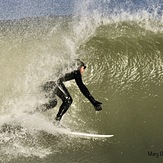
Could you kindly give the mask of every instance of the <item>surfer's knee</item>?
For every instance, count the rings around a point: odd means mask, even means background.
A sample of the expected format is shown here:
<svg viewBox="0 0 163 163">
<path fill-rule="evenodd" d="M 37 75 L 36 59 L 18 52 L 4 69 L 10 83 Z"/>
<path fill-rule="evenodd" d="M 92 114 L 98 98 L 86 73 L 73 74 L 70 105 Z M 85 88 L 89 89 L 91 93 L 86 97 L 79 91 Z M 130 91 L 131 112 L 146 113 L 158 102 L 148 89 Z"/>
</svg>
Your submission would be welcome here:
<svg viewBox="0 0 163 163">
<path fill-rule="evenodd" d="M 66 97 L 64 100 L 64 104 L 65 103 L 70 106 L 73 102 L 73 100 L 71 96 L 68 96 L 70 97 Z"/>
<path fill-rule="evenodd" d="M 48 102 L 50 103 L 46 104 L 45 105 L 47 110 L 50 109 L 54 108 L 57 104 L 57 100 L 56 99 L 54 100 Z"/>
<path fill-rule="evenodd" d="M 51 101 L 50 100 L 49 104 L 51 108 L 54 108 L 57 104 L 57 100 L 56 99 Z"/>
<path fill-rule="evenodd" d="M 56 85 L 54 81 L 50 81 L 48 82 L 47 82 L 43 85 L 42 86 L 43 91 L 48 92 L 49 92 L 55 88 L 56 86 Z"/>
</svg>

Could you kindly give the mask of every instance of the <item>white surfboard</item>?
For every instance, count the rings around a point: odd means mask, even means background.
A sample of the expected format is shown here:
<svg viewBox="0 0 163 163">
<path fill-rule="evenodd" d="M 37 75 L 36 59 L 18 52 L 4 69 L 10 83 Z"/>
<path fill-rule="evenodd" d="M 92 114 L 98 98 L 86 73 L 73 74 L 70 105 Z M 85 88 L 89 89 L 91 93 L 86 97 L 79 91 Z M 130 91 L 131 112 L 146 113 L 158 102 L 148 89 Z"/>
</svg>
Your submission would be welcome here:
<svg viewBox="0 0 163 163">
<path fill-rule="evenodd" d="M 86 137 L 99 138 L 109 138 L 115 136 L 113 135 L 108 135 L 94 134 L 88 133 L 74 132 L 69 132 L 69 134 L 82 137 Z"/>
<path fill-rule="evenodd" d="M 65 128 L 62 127 L 64 126 L 60 127 L 62 126 L 58 127 L 56 127 L 55 131 L 58 131 L 56 132 L 68 135 L 72 135 L 73 136 L 87 138 L 85 137 L 89 138 L 87 137 L 92 138 L 109 138 L 115 136 L 113 135 L 106 135 L 102 134 L 104 135 L 100 134 L 86 133 L 80 132 L 72 131 L 68 128 L 63 127 Z"/>
</svg>

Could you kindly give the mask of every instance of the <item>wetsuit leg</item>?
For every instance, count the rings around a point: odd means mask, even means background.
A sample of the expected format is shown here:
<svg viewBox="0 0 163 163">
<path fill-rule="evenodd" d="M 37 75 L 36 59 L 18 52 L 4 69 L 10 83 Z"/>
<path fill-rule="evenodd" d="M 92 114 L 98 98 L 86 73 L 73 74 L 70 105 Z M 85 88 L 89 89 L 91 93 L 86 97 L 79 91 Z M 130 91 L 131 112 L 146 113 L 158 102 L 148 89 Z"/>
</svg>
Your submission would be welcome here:
<svg viewBox="0 0 163 163">
<path fill-rule="evenodd" d="M 67 89 L 63 83 L 61 81 L 58 85 L 58 88 L 56 94 L 60 99 L 61 97 L 62 103 L 57 114 L 56 119 L 56 120 L 60 120 L 62 117 L 66 112 L 72 103 L 73 102 L 72 98 L 69 93 Z"/>
<path fill-rule="evenodd" d="M 46 84 L 42 86 L 43 90 L 43 92 L 44 90 L 46 94 L 45 97 L 49 99 L 48 103 L 42 105 L 37 109 L 41 111 L 46 111 L 53 108 L 57 105 L 57 100 L 55 96 L 56 94 L 56 90 L 57 88 L 55 82 L 51 81 L 46 83 L 44 83 Z"/>
<path fill-rule="evenodd" d="M 53 108 L 57 105 L 57 101 L 54 97 L 54 99 L 49 100 L 49 103 L 43 105 L 47 108 L 46 109 L 45 111 Z"/>
</svg>

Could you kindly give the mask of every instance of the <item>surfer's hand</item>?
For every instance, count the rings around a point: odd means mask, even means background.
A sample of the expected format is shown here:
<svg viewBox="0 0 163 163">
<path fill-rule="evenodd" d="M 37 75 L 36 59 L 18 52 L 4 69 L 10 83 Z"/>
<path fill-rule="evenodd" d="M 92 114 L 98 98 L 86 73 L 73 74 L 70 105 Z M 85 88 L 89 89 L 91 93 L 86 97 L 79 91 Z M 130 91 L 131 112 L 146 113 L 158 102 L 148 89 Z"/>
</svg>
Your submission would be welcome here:
<svg viewBox="0 0 163 163">
<path fill-rule="evenodd" d="M 102 103 L 97 101 L 95 101 L 94 106 L 95 110 L 98 111 L 102 110 L 102 106 L 101 108 Z"/>
<path fill-rule="evenodd" d="M 94 107 L 96 111 L 98 111 L 102 110 L 102 106 L 101 108 L 102 103 L 95 100 L 91 94 L 90 93 L 88 97 L 87 97 Z"/>
</svg>

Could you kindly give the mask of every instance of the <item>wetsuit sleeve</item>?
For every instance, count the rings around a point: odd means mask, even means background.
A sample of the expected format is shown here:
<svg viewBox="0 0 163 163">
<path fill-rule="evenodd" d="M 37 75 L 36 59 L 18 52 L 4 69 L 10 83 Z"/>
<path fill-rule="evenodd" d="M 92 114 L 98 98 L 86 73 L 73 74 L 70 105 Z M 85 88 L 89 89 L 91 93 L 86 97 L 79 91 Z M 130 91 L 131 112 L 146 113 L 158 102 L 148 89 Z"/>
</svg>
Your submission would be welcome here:
<svg viewBox="0 0 163 163">
<path fill-rule="evenodd" d="M 89 98 L 90 94 L 89 90 L 87 88 L 83 82 L 82 80 L 81 73 L 77 71 L 76 71 L 74 75 L 75 77 L 76 84 L 77 84 L 80 90 L 86 98 Z"/>
<path fill-rule="evenodd" d="M 101 104 L 103 103 L 96 101 L 92 95 L 91 95 L 89 91 L 85 85 L 82 80 L 81 73 L 77 71 L 74 73 L 74 76 L 76 83 L 78 86 L 80 90 L 83 94 L 92 104 L 95 108 L 96 111 L 98 111 L 102 110 Z"/>
</svg>

